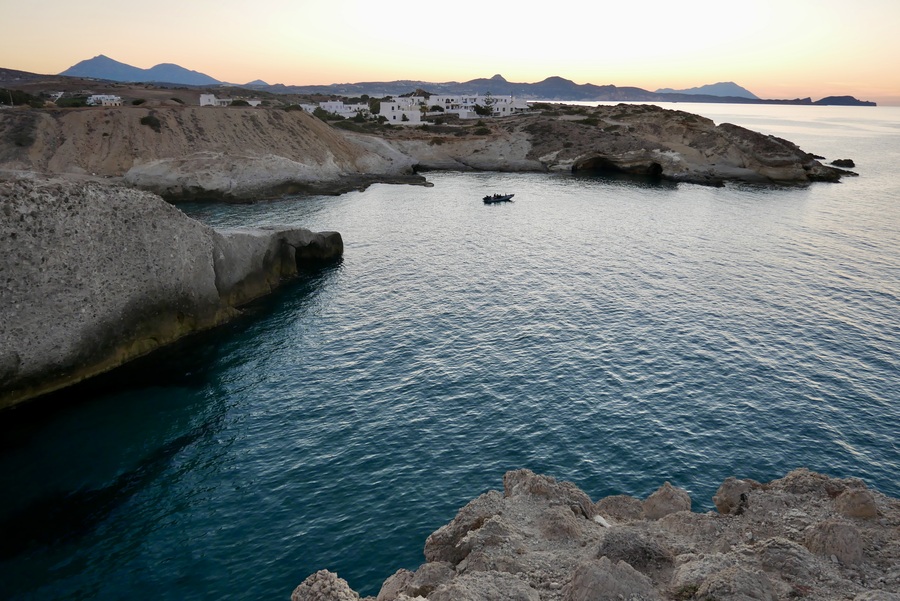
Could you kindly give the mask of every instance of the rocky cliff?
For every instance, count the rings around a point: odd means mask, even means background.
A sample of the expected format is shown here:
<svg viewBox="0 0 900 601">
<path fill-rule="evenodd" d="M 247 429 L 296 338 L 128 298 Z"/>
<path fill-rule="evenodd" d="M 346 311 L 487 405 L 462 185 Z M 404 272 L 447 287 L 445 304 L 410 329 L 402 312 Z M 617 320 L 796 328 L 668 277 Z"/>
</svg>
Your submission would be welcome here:
<svg viewBox="0 0 900 601">
<path fill-rule="evenodd" d="M 789 141 L 686 113 L 651 105 L 625 105 L 586 107 L 547 106 L 533 114 L 471 122 L 446 119 L 447 123 L 421 127 L 355 126 L 359 131 L 339 130 L 299 110 L 173 106 L 66 109 L 19 109 L 0 112 L 0 171 L 25 172 L 119 181 L 158 194 L 171 201 L 202 198 L 240 201 L 297 192 L 342 192 L 378 181 L 425 182 L 415 171 L 428 169 L 526 171 L 611 171 L 712 185 L 733 181 L 767 184 L 805 184 L 816 181 L 837 181 L 848 172 L 824 165 Z"/>
<path fill-rule="evenodd" d="M 429 126 L 425 129 L 405 129 L 384 134 L 394 147 L 414 159 L 419 169 L 464 169 L 514 171 L 599 171 L 649 176 L 678 181 L 712 185 L 733 181 L 769 185 L 803 185 L 818 181 L 834 182 L 851 173 L 823 165 L 816 158 L 787 140 L 762 134 L 730 124 L 716 125 L 712 120 L 692 114 L 648 105 L 619 104 L 614 106 L 574 107 L 547 104 L 540 113 L 484 121 L 481 126 L 467 129 L 457 126 Z"/>
<path fill-rule="evenodd" d="M 301 191 L 341 192 L 382 180 L 421 181 L 412 174 L 413 160 L 374 140 L 358 143 L 301 110 L 172 106 L 151 108 L 121 107 L 34 110 L 25 109 L 0 112 L 0 170 L 120 180 L 137 188 L 151 191 L 171 200 L 210 198 L 222 200 L 243 200 Z"/>
<path fill-rule="evenodd" d="M 667 483 L 645 500 L 619 494 L 594 501 L 574 485 L 524 470 L 509 472 L 503 478 L 504 490 L 484 493 L 461 509 L 454 519 L 428 537 L 424 550 L 426 562 L 414 571 L 400 569 L 384 582 L 376 601 L 549 601 L 664 600 L 773 601 L 790 599 L 876 601 L 900 601 L 900 502 L 869 489 L 859 480 L 831 478 L 802 469 L 768 483 L 728 478 L 713 497 L 717 512 L 693 513 L 688 493 Z M 339 575 L 323 570 L 309 577 L 293 591 L 291 601 L 348 601 L 360 598 Z"/>
<path fill-rule="evenodd" d="M 237 307 L 276 288 L 284 279 L 296 276 L 302 264 L 340 258 L 344 244 L 336 232 L 316 233 L 297 228 L 216 231 L 192 219 L 154 194 L 92 182 L 81 184 L 10 180 L 0 184 L 0 409 L 98 374 L 199 330 L 217 325 L 237 315 Z"/>
</svg>

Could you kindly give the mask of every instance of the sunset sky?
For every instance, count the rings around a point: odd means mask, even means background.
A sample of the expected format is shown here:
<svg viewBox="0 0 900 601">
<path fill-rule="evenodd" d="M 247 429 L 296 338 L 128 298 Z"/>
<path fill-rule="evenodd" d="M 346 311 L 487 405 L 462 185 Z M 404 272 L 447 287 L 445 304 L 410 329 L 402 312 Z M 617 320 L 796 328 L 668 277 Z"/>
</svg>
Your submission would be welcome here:
<svg viewBox="0 0 900 601">
<path fill-rule="evenodd" d="M 571 1 L 567 2 L 474 2 L 346 0 L 157 0 L 149 4 L 112 0 L 27 2 L 0 0 L 0 67 L 43 73 L 58 73 L 80 61 L 101 54 L 143 69 L 168 61 L 235 84 L 263 78 L 268 83 L 317 84 L 408 79 L 440 82 L 461 81 L 500 74 L 510 81 L 536 82 L 554 74 L 582 83 L 636 86 L 652 90 L 663 87 L 684 88 L 732 80 L 764 98 L 820 97 L 847 94 L 885 104 L 900 104 L 900 0 L 747 0 L 739 3 L 720 0 L 644 0 L 640 2 Z"/>
</svg>

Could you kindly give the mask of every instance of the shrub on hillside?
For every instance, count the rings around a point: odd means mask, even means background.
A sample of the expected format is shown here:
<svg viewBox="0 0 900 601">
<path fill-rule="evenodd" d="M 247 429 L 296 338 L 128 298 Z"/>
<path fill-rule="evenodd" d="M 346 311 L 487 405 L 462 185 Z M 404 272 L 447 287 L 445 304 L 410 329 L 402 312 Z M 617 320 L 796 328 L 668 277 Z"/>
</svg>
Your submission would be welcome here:
<svg viewBox="0 0 900 601">
<path fill-rule="evenodd" d="M 148 126 L 158 133 L 161 132 L 161 123 L 157 117 L 151 114 L 143 117 L 140 120 L 140 124 Z"/>
<path fill-rule="evenodd" d="M 83 107 L 87 107 L 86 98 L 82 97 L 71 97 L 69 98 L 61 98 L 56 101 L 56 106 L 64 108 Z"/>
<path fill-rule="evenodd" d="M 136 99 L 132 100 L 131 104 L 135 106 L 139 106 L 145 103 L 146 101 L 145 99 L 141 98 L 140 99 Z"/>
</svg>

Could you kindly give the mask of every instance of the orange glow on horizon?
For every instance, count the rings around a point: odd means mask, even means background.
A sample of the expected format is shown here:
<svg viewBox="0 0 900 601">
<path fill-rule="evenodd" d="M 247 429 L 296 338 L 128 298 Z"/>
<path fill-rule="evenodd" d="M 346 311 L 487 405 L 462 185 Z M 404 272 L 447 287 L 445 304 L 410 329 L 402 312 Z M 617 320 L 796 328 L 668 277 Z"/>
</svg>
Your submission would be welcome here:
<svg viewBox="0 0 900 601">
<path fill-rule="evenodd" d="M 270 84 L 307 85 L 404 80 L 435 82 L 463 81 L 500 74 L 512 82 L 534 83 L 551 76 L 600 85 L 682 89 L 731 80 L 763 98 L 794 98 L 848 95 L 885 104 L 897 102 L 900 92 L 900 38 L 890 30 L 900 19 L 900 4 L 894 0 L 862 0 L 851 9 L 833 0 L 748 0 L 737 6 L 710 0 L 647 0 L 637 20 L 632 7 L 573 0 L 562 10 L 529 11 L 485 5 L 476 16 L 457 14 L 427 3 L 391 13 L 374 3 L 346 0 L 337 16 L 332 6 L 316 1 L 260 0 L 251 6 L 235 0 L 181 2 L 158 0 L 150 11 L 104 0 L 87 6 L 51 0 L 18 6 L 15 15 L 0 22 L 0 67 L 48 74 L 59 73 L 78 62 L 100 54 L 143 69 L 168 61 L 227 82 L 241 84 L 260 78 Z M 509 33 L 500 39 L 485 34 L 496 29 Z"/>
</svg>

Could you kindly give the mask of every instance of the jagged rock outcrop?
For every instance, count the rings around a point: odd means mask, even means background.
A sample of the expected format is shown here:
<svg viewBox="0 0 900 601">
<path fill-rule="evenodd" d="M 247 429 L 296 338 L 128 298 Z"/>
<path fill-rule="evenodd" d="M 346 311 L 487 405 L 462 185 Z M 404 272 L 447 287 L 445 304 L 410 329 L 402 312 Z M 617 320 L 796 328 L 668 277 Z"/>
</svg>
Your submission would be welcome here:
<svg viewBox="0 0 900 601">
<path fill-rule="evenodd" d="M 900 601 L 900 501 L 870 490 L 858 479 L 834 479 L 802 468 L 768 484 L 729 478 L 714 495 L 720 512 L 692 513 L 688 493 L 667 483 L 643 502 L 620 494 L 590 504 L 587 495 L 572 484 L 519 469 L 504 476 L 504 493 L 489 491 L 462 508 L 454 519 L 429 537 L 425 549 L 427 562 L 414 571 L 402 569 L 386 580 L 376 601 L 491 599 L 583 601 L 608 599 L 745 601 L 802 598 L 818 600 Z M 295 590 L 291 601 L 336 601 L 350 598 L 342 587 L 332 596 L 308 593 L 311 582 L 323 580 L 320 571 Z"/>
<path fill-rule="evenodd" d="M 300 228 L 217 231 L 189 218 L 176 208 L 150 193 L 95 183 L 76 184 L 25 180 L 0 181 L 0 382 L 0 408 L 69 385 L 127 362 L 191 333 L 223 323 L 237 314 L 237 307 L 274 289 L 282 280 L 298 275 L 298 264 L 334 259 L 342 255 L 343 243 L 337 232 L 314 233 Z"/>
</svg>

